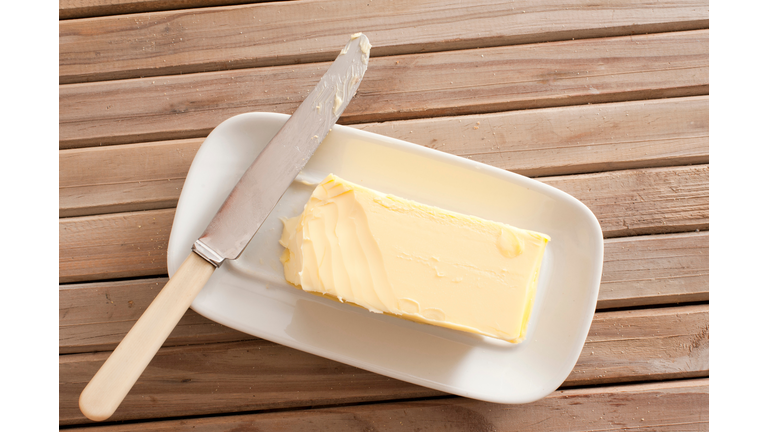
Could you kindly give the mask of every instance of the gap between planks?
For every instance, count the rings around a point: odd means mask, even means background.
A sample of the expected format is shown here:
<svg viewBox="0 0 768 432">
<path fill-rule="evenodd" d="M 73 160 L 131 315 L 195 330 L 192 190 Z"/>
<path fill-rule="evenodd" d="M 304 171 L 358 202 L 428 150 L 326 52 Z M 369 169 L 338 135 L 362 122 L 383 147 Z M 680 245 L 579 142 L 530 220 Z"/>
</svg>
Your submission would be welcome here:
<svg viewBox="0 0 768 432">
<path fill-rule="evenodd" d="M 366 77 L 340 120 L 342 124 L 486 113 L 548 107 L 702 95 L 708 94 L 708 30 L 583 40 L 376 58 L 372 59 Z M 197 137 L 205 136 L 219 123 L 237 114 L 256 111 L 292 113 L 328 67 L 328 63 L 320 63 L 93 83 L 62 85 L 59 92 L 59 148 L 71 148 Z M 278 88 L 268 83 L 280 83 Z"/>
<path fill-rule="evenodd" d="M 162 348 L 114 415 L 114 420 L 141 419 L 320 405 L 434 396 L 443 393 L 369 372 L 263 340 Z M 596 313 L 580 357 L 563 386 L 702 377 L 707 376 L 709 368 L 708 305 Z M 77 407 L 77 398 L 83 387 L 107 357 L 108 353 L 60 355 L 60 418 L 62 425 L 85 422 Z"/>
<path fill-rule="evenodd" d="M 446 118 L 437 118 L 354 125 L 358 129 L 403 140 L 531 177 L 571 174 L 612 170 L 707 163 L 709 148 L 709 96 L 551 108 Z M 190 165 L 204 139 L 199 138 L 171 141 L 64 150 L 59 151 L 59 216 L 66 217 L 175 207 Z"/>
<path fill-rule="evenodd" d="M 282 2 L 148 13 L 59 22 L 59 79 L 62 84 L 310 63 L 332 61 L 353 33 L 365 32 L 373 44 L 372 56 L 377 57 L 571 40 L 691 30 L 708 28 L 708 2 L 701 0 L 665 0 L 651 4 L 640 0 L 623 1 L 620 7 L 607 0 L 575 0 L 567 4 L 553 0 L 519 0 L 515 3 L 489 0 L 459 1 L 401 0 L 366 2 L 365 6 L 354 0 L 329 0 L 321 2 Z"/>
<path fill-rule="evenodd" d="M 560 177 L 540 178 L 543 182 L 562 190 L 580 200 L 597 216 L 606 238 L 626 236 L 707 230 L 709 225 L 709 202 L 708 195 L 709 165 L 695 165 L 683 167 L 639 169 Z M 158 275 L 166 274 L 166 252 L 175 209 L 124 213 L 59 219 L 59 283 Z"/>
<path fill-rule="evenodd" d="M 555 430 L 585 431 L 608 430 L 619 427 L 623 430 L 657 430 L 702 431 L 708 429 L 709 399 L 709 378 L 658 383 L 603 387 L 595 389 L 565 390 L 555 392 L 543 399 L 530 404 L 509 406 L 456 397 L 379 403 L 372 405 L 355 405 L 324 407 L 309 410 L 228 415 L 206 418 L 175 419 L 168 421 L 91 427 L 73 430 L 100 432 L 159 431 L 184 431 L 209 432 L 245 429 L 274 430 L 283 429 L 297 431 L 333 430 L 341 432 L 363 430 L 374 426 L 381 430 L 397 430 L 405 428 L 423 431 L 476 430 L 518 430 L 547 432 Z"/>
<path fill-rule="evenodd" d="M 662 305 L 709 300 L 708 272 L 709 250 L 709 232 L 609 239 L 605 241 L 605 256 L 597 309 Z M 69 353 L 113 350 L 169 279 L 154 278 L 141 280 L 61 285 L 59 292 L 59 353 Z M 163 346 L 172 346 L 246 340 L 253 337 L 209 320 L 189 309 Z"/>
</svg>

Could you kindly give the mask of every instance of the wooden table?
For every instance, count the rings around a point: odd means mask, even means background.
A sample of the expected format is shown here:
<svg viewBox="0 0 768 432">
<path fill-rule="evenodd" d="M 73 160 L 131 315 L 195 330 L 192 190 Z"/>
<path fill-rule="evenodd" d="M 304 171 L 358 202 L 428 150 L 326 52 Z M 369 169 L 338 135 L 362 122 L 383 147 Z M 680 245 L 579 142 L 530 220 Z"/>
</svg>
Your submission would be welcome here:
<svg viewBox="0 0 768 432">
<path fill-rule="evenodd" d="M 444 1 L 318 0 L 251 2 L 236 0 L 60 0 L 60 214 L 59 417 L 61 427 L 94 430 L 539 430 L 708 430 L 708 243 L 709 193 L 708 2 L 703 0 Z M 312 88 L 352 32 L 364 31 L 374 45 L 368 73 L 340 123 L 420 144 L 536 178 L 580 198 L 598 217 L 605 236 L 605 260 L 597 311 L 582 355 L 562 388 L 540 401 L 524 405 L 497 405 L 444 394 L 297 351 L 229 329 L 189 311 L 111 420 L 96 429 L 77 409 L 78 394 L 167 280 L 166 252 L 175 206 L 192 158 L 208 132 L 232 115 L 254 111 L 291 113 Z"/>
</svg>

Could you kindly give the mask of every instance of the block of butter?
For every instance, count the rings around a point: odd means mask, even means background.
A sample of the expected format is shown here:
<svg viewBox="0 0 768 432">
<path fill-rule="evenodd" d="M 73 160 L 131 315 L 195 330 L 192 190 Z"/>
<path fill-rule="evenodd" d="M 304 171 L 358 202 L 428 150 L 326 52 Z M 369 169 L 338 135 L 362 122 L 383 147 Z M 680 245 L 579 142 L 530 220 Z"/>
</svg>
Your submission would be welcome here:
<svg viewBox="0 0 768 432">
<path fill-rule="evenodd" d="M 550 239 L 547 235 L 441 209 L 379 192 L 351 183 L 331 174 L 316 187 L 302 214 L 285 221 L 280 243 L 285 249 L 281 257 L 286 280 L 302 289 L 363 307 L 373 312 L 389 314 L 411 320 L 488 336 L 515 343 L 524 340 L 536 289 L 539 272 L 546 244 Z"/>
</svg>

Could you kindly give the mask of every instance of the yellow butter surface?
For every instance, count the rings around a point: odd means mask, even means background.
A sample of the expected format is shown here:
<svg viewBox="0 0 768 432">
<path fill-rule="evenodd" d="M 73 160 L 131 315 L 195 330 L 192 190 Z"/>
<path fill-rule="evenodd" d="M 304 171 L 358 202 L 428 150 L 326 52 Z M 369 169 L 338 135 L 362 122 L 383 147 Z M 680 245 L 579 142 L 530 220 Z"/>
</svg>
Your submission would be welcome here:
<svg viewBox="0 0 768 432">
<path fill-rule="evenodd" d="M 302 214 L 285 221 L 280 243 L 285 249 L 281 257 L 286 280 L 306 291 L 321 294 L 358 305 L 376 313 L 386 313 L 411 320 L 484 335 L 516 343 L 524 340 L 546 244 L 550 239 L 547 235 L 441 209 L 379 192 L 351 183 L 331 174 L 316 187 Z"/>
</svg>

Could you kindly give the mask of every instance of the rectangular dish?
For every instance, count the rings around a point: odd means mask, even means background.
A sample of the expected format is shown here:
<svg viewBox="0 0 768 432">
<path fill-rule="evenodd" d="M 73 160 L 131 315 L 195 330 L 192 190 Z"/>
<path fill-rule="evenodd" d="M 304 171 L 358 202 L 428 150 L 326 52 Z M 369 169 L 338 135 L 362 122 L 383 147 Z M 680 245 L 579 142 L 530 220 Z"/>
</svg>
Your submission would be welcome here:
<svg viewBox="0 0 768 432">
<path fill-rule="evenodd" d="M 594 314 L 603 262 L 603 241 L 599 223 L 590 210 L 570 195 L 537 181 L 493 167 L 417 145 L 344 126 L 336 125 L 237 261 L 227 261 L 208 282 L 191 306 L 195 311 L 216 322 L 274 342 L 397 379 L 467 397 L 498 403 L 527 403 L 544 397 L 560 386 L 575 365 L 585 341 Z M 300 215 L 315 185 L 331 172 L 361 185 L 434 206 L 545 233 L 553 238 L 545 252 L 526 341 L 516 345 L 486 337 L 376 314 L 300 291 L 286 283 L 279 258 L 283 249 L 278 242 L 282 229 L 280 218 Z M 209 135 L 195 157 L 182 190 L 171 233 L 168 252 L 168 271 L 172 276 L 243 172 L 289 116 L 272 113 L 247 113 L 226 120 Z"/>
</svg>

